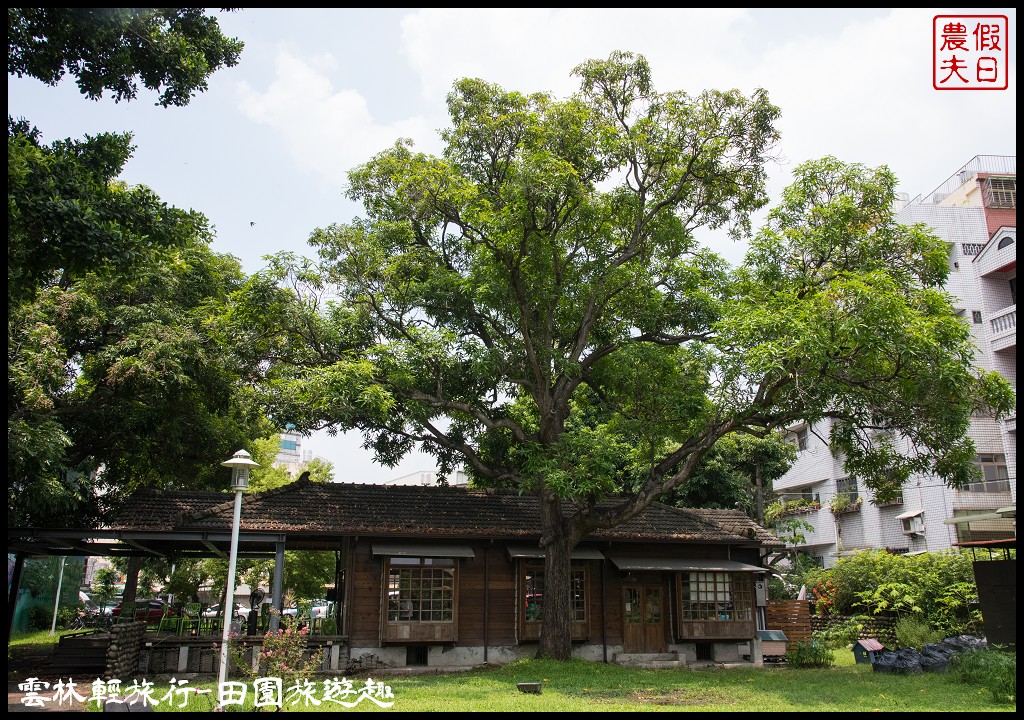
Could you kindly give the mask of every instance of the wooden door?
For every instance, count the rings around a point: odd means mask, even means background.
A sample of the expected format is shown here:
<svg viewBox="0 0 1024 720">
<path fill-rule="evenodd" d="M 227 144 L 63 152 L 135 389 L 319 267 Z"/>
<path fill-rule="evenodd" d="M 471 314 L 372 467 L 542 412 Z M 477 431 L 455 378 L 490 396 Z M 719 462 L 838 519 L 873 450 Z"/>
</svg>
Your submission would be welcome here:
<svg viewBox="0 0 1024 720">
<path fill-rule="evenodd" d="M 664 591 L 662 585 L 644 584 L 627 584 L 623 586 L 624 638 L 624 653 L 662 653 L 666 651 L 664 616 Z"/>
</svg>

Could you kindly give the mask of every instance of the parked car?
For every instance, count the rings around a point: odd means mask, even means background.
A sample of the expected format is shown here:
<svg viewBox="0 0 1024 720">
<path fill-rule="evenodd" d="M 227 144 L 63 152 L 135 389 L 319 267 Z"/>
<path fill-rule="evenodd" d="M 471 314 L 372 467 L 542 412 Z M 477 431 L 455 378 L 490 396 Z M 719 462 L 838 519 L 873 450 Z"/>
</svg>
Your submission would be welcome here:
<svg viewBox="0 0 1024 720">
<path fill-rule="evenodd" d="M 314 619 L 323 619 L 328 617 L 329 607 L 329 603 L 325 600 L 315 600 L 311 609 L 311 617 Z"/>
<path fill-rule="evenodd" d="M 311 619 L 327 618 L 329 606 L 327 600 L 320 600 L 314 600 L 310 610 Z M 283 609 L 282 615 L 295 617 L 297 614 L 297 606 L 294 604 Z"/>
<path fill-rule="evenodd" d="M 235 603 L 234 616 L 244 620 L 248 618 L 250 612 L 250 608 L 246 607 L 240 603 Z M 212 618 L 220 615 L 220 604 L 215 604 L 210 606 L 203 611 L 203 617 Z"/>
<path fill-rule="evenodd" d="M 173 616 L 177 615 L 177 610 L 162 600 L 154 598 L 152 599 L 142 600 L 136 601 L 136 610 L 135 617 L 140 620 L 145 619 L 147 623 L 157 624 L 164 616 L 165 609 L 169 609 L 168 615 Z M 119 603 L 111 610 L 111 615 L 115 620 L 120 618 L 122 605 L 124 603 Z"/>
</svg>

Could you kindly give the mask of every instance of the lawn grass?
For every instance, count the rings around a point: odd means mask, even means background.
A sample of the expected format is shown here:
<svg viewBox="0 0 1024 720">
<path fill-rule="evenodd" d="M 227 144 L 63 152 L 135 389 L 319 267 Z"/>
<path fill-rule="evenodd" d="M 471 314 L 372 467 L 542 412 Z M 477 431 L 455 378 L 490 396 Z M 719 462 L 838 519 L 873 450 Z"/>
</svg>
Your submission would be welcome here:
<svg viewBox="0 0 1024 720">
<path fill-rule="evenodd" d="M 577 660 L 562 662 L 531 659 L 467 672 L 411 675 L 370 674 L 374 683 L 382 683 L 391 689 L 391 708 L 381 708 L 366 698 L 350 709 L 336 702 L 302 703 L 286 693 L 284 711 L 523 712 L 599 712 L 674 711 L 730 712 L 1015 712 L 1016 704 L 997 704 L 988 689 L 955 683 L 948 675 L 927 673 L 914 676 L 874 673 L 869 665 L 857 665 L 850 650 L 838 650 L 833 668 L 799 669 L 783 665 L 767 665 L 763 668 L 727 668 L 650 670 Z M 154 708 L 157 712 L 212 711 L 217 702 L 216 678 L 206 675 L 187 679 L 188 692 L 171 695 L 171 676 L 149 677 L 156 698 L 165 700 Z M 12 639 L 11 645 L 27 646 L 36 643 L 51 648 L 55 638 L 46 631 Z M 312 679 L 312 698 L 323 700 L 326 681 L 340 687 L 341 675 L 319 675 Z M 340 699 L 355 701 L 368 678 L 363 674 L 347 678 L 354 690 Z M 516 683 L 539 682 L 543 691 L 538 695 L 518 692 Z M 244 706 L 228 706 L 227 710 L 252 710 L 252 681 Z M 78 691 L 89 694 L 88 680 Z M 194 690 L 209 690 L 207 694 L 195 695 Z M 88 709 L 99 709 L 94 701 Z"/>
<path fill-rule="evenodd" d="M 80 630 L 57 630 L 52 636 L 49 630 L 41 630 L 26 633 L 17 633 L 13 634 L 9 641 L 9 647 L 34 646 L 39 646 L 40 649 L 49 649 L 54 644 L 58 642 L 61 636 L 83 632 Z"/>
</svg>

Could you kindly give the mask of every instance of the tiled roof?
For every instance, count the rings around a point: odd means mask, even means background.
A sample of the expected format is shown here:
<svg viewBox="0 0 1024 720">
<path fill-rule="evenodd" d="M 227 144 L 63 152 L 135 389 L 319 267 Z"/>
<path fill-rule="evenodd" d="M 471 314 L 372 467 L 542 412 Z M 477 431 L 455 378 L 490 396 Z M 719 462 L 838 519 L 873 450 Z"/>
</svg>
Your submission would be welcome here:
<svg viewBox="0 0 1024 720">
<path fill-rule="evenodd" d="M 317 483 L 301 480 L 273 490 L 243 497 L 241 531 L 282 532 L 292 535 L 369 535 L 415 537 L 511 538 L 539 536 L 541 531 L 538 498 L 509 491 L 474 490 L 463 487 L 424 486 L 392 486 L 361 484 Z M 741 511 L 680 509 L 654 503 L 640 516 L 614 529 L 593 532 L 591 539 L 649 540 L 782 545 L 774 535 L 752 522 Z M 127 502 L 114 527 L 118 529 L 189 530 L 230 530 L 233 514 L 233 493 L 180 493 L 141 491 Z"/>
<path fill-rule="evenodd" d="M 210 491 L 166 491 L 150 489 L 145 489 L 133 493 L 119 514 L 109 526 L 110 529 L 166 531 L 173 530 L 179 523 L 183 516 L 208 510 L 223 503 L 228 496 L 226 493 Z"/>
</svg>

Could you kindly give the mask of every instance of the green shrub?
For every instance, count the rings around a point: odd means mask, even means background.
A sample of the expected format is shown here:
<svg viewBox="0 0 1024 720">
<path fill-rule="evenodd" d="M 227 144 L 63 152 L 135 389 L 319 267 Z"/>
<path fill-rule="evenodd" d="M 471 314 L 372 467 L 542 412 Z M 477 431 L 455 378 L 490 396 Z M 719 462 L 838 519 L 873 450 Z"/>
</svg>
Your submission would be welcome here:
<svg viewBox="0 0 1024 720">
<path fill-rule="evenodd" d="M 925 644 L 941 642 L 944 638 L 943 633 L 935 628 L 924 618 L 909 615 L 900 618 L 896 623 L 895 632 L 898 645 L 903 648 L 914 648 L 920 650 Z"/>
<path fill-rule="evenodd" d="M 925 618 L 946 637 L 965 633 L 980 617 L 971 555 L 960 551 L 932 552 L 914 556 L 892 554 L 882 550 L 865 550 L 838 561 L 834 568 L 811 571 L 803 578 L 814 600 L 818 614 L 894 616 L 917 615 Z"/>
<path fill-rule="evenodd" d="M 53 619 L 53 608 L 44 604 L 37 604 L 30 606 L 28 617 L 28 626 L 30 630 L 48 630 L 51 628 Z"/>
<path fill-rule="evenodd" d="M 57 627 L 61 629 L 67 629 L 76 618 L 81 607 L 81 605 L 66 605 L 61 607 L 58 609 L 57 620 Z M 51 624 L 52 622 L 52 614 L 51 616 Z"/>
<path fill-rule="evenodd" d="M 826 627 L 813 633 L 813 638 L 833 649 L 843 649 L 857 641 L 860 637 L 864 627 L 863 616 L 857 616 L 838 622 L 831 623 Z"/>
<path fill-rule="evenodd" d="M 787 650 L 786 657 L 787 662 L 790 666 L 800 668 L 820 668 L 831 667 L 835 661 L 834 654 L 831 648 L 825 643 L 813 638 L 809 640 L 799 642 Z"/>
<path fill-rule="evenodd" d="M 973 686 L 987 688 L 991 693 L 994 701 L 1000 703 L 1013 703 L 1016 699 L 1016 654 L 990 647 L 961 653 L 953 657 L 950 662 L 950 677 L 953 681 Z"/>
</svg>

